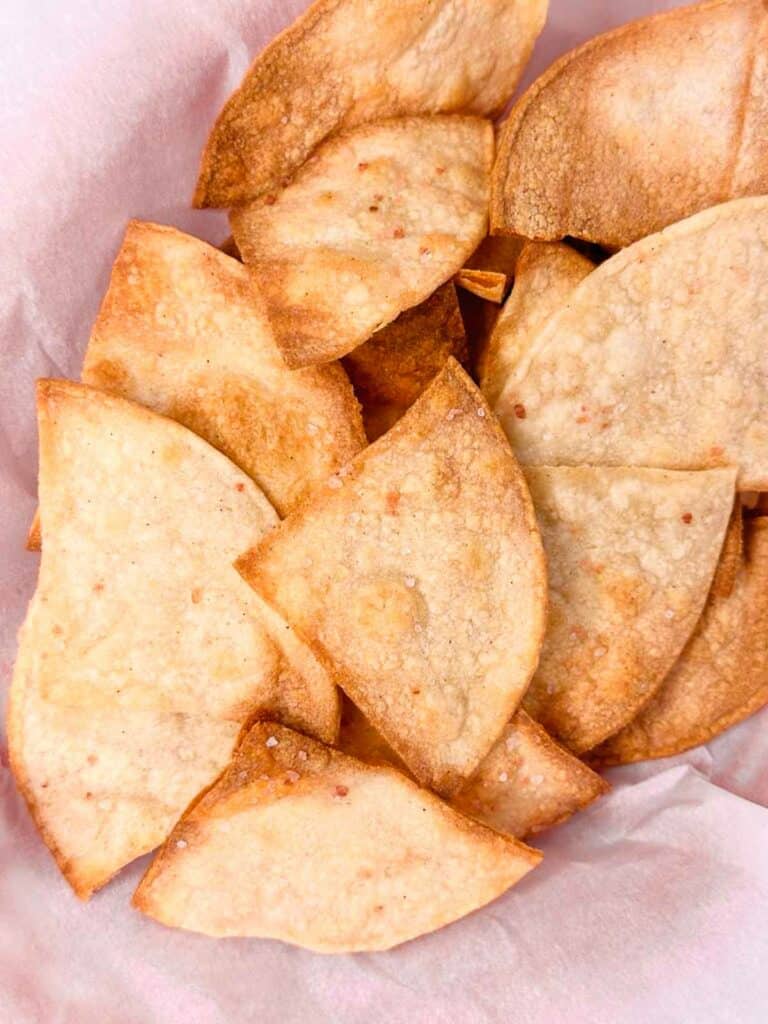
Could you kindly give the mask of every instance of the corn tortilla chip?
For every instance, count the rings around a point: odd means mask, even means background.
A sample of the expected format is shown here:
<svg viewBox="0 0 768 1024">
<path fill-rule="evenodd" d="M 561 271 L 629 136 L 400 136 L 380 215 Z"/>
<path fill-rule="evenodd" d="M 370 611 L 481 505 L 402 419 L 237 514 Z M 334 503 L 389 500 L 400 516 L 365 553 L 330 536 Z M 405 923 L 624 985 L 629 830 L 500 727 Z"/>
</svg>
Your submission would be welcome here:
<svg viewBox="0 0 768 1024">
<path fill-rule="evenodd" d="M 389 429 L 415 401 L 451 356 L 464 364 L 468 357 L 465 333 L 454 284 L 449 281 L 422 303 L 401 313 L 395 321 L 378 331 L 366 342 L 344 357 L 343 364 L 351 380 L 363 411 L 363 419 L 369 441 L 375 440 Z"/>
<path fill-rule="evenodd" d="M 493 154 L 493 132 L 489 122 L 470 117 L 438 116 L 402 119 L 369 124 L 328 141 L 313 156 L 286 189 L 231 212 L 231 223 L 236 242 L 265 299 L 276 341 L 288 365 L 294 368 L 327 361 L 348 353 L 404 310 L 422 301 L 458 271 L 486 233 L 489 172 Z"/>
<path fill-rule="evenodd" d="M 138 405 L 71 382 L 45 380 L 39 385 L 40 499 L 46 534 L 37 589 L 23 627 L 11 691 L 9 750 L 14 774 L 44 837 L 77 894 L 85 898 L 131 860 L 159 844 L 186 805 L 227 763 L 241 726 L 256 714 L 270 714 L 331 741 L 336 736 L 339 708 L 334 683 L 301 640 L 251 592 L 231 566 L 235 554 L 276 526 L 278 517 L 256 485 L 222 455 L 185 428 Z"/>
<path fill-rule="evenodd" d="M 538 668 L 524 701 L 525 710 L 576 754 L 590 749 L 626 725 L 653 696 L 689 638 L 702 611 L 715 572 L 734 501 L 734 470 L 725 469 L 685 472 L 599 467 L 538 467 L 525 470 L 537 515 L 549 567 L 549 618 Z"/>
<path fill-rule="evenodd" d="M 527 488 L 508 445 L 475 386 L 452 358 L 429 388 L 394 427 L 347 466 L 322 498 L 287 520 L 237 563 L 245 579 L 332 665 L 338 681 L 422 783 L 450 796 L 473 771 L 499 736 L 521 698 L 536 664 L 544 626 L 546 589 L 543 555 Z"/>
<path fill-rule="evenodd" d="M 184 815 L 153 862 L 134 895 L 134 905 L 162 923 L 214 936 L 252 936 L 276 938 L 323 953 L 387 949 L 447 924 L 497 898 L 540 862 L 541 853 L 465 818 L 392 768 L 370 766 L 273 723 L 259 723 L 251 729 L 224 775 Z"/>
<path fill-rule="evenodd" d="M 492 229 L 539 239 L 559 239 L 569 235 L 618 249 L 696 212 L 731 198 L 768 192 L 768 8 L 763 0 L 714 0 L 650 17 L 593 39 L 556 62 L 530 87 L 502 127 L 493 183 Z"/>
<path fill-rule="evenodd" d="M 205 147 L 194 202 L 196 206 L 235 206 L 280 187 L 306 161 L 313 149 L 329 135 L 373 120 L 394 116 L 448 112 L 495 116 L 510 98 L 545 20 L 548 0 L 401 0 L 394 6 L 387 0 L 320 0 L 262 52 L 220 114 Z"/>
<path fill-rule="evenodd" d="M 464 267 L 456 276 L 455 281 L 458 286 L 487 301 L 499 304 L 503 301 L 507 286 L 507 275 L 497 271 Z"/>
<path fill-rule="evenodd" d="M 525 238 L 514 236 L 494 236 L 488 235 L 481 243 L 466 263 L 466 267 L 472 269 L 495 271 L 504 274 L 509 278 L 514 277 L 519 256 L 527 243 Z"/>
<path fill-rule="evenodd" d="M 720 465 L 739 465 L 739 490 L 768 488 L 768 349 L 765 344 L 765 322 L 768 315 L 768 197 L 739 199 L 704 212 L 641 241 L 606 261 L 577 286 L 567 303 L 530 341 L 526 355 L 513 370 L 494 408 L 522 464 L 577 464 L 639 465 L 675 469 L 697 469 Z"/>
</svg>

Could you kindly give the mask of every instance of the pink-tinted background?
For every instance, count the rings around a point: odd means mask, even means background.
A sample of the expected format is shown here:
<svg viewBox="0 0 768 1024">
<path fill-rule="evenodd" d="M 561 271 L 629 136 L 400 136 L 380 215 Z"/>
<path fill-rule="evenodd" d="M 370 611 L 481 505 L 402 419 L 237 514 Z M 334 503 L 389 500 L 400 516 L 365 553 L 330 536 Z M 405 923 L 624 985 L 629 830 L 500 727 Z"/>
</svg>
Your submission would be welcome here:
<svg viewBox="0 0 768 1024">
<path fill-rule="evenodd" d="M 243 1022 L 428 1024 L 490 1022 L 509 1024 L 746 1024 L 768 1020 L 768 743 L 764 713 L 692 755 L 613 772 L 614 794 L 541 841 L 545 863 L 507 896 L 450 928 L 386 954 L 322 957 L 267 941 L 213 940 L 164 929 L 131 910 L 127 901 L 143 866 L 134 865 L 88 905 L 77 903 L 38 839 L 10 777 L 4 743 L 0 748 L 0 1024 L 239 1024 Z M 75 375 L 127 217 L 166 221 L 217 242 L 227 233 L 223 215 L 189 210 L 199 152 L 212 119 L 259 47 L 306 5 L 298 0 L 6 0 L 0 6 L 0 705 L 5 703 L 18 626 L 33 588 L 38 558 L 21 550 L 35 500 L 34 378 L 46 375 Z M 539 43 L 527 80 L 576 42 L 634 16 L 676 5 L 638 0 L 552 0 L 549 24 Z"/>
</svg>

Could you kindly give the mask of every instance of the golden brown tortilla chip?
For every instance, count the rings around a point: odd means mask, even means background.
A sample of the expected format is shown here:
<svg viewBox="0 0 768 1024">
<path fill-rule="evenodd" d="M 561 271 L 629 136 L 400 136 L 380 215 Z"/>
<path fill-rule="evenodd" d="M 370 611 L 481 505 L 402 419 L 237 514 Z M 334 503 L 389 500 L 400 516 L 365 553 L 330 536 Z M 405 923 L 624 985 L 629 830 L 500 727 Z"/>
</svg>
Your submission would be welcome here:
<svg viewBox="0 0 768 1024">
<path fill-rule="evenodd" d="M 273 723 L 259 723 L 251 729 L 227 770 L 186 812 L 153 862 L 134 895 L 134 906 L 163 923 L 213 936 L 251 936 L 277 938 L 321 953 L 384 950 L 447 924 L 497 898 L 540 862 L 541 853 L 466 818 L 392 768 L 370 766 Z"/>
<path fill-rule="evenodd" d="M 468 357 L 465 333 L 454 284 L 449 281 L 422 303 L 401 313 L 395 321 L 378 331 L 366 342 L 344 357 L 343 364 L 351 380 L 363 411 L 363 419 L 369 441 L 375 440 L 389 429 L 415 401 L 452 355 L 463 364 Z"/>
<path fill-rule="evenodd" d="M 391 116 L 456 112 L 495 117 L 512 94 L 545 20 L 548 0 L 400 0 L 395 6 L 388 0 L 323 0 L 315 3 L 260 54 L 220 114 L 205 147 L 194 202 L 196 206 L 235 206 L 279 187 L 305 162 L 314 148 L 332 133 Z"/>
<path fill-rule="evenodd" d="M 768 307 L 768 197 L 737 199 L 699 214 L 639 242 L 606 261 L 576 287 L 566 305 L 543 325 L 512 372 L 494 408 L 522 464 L 578 464 L 637 465 L 674 469 L 697 469 L 720 465 L 739 465 L 739 490 L 768 488 L 768 364 L 764 330 Z"/>
<path fill-rule="evenodd" d="M 722 587 L 715 586 L 694 634 L 657 694 L 632 722 L 592 753 L 593 760 L 606 765 L 626 763 L 676 754 L 708 741 L 768 703 L 768 518 L 748 519 L 746 526 L 746 551 L 735 584 L 727 594 L 722 594 Z M 731 573 L 727 563 L 722 563 L 718 575 Z"/>
<path fill-rule="evenodd" d="M 77 894 L 85 898 L 125 864 L 159 844 L 188 802 L 227 763 L 241 726 L 254 715 L 267 713 L 332 741 L 338 727 L 338 698 L 334 683 L 298 637 L 248 589 L 231 565 L 235 554 L 276 526 L 278 517 L 256 485 L 222 455 L 187 429 L 138 405 L 72 382 L 44 381 L 39 385 L 40 501 L 46 536 L 38 584 L 22 631 L 11 691 L 9 750 L 14 774 L 46 841 Z"/>
<path fill-rule="evenodd" d="M 549 619 L 537 671 L 523 702 L 528 713 L 576 754 L 588 750 L 627 724 L 658 689 L 692 633 L 706 601 L 734 503 L 734 469 L 685 472 L 599 467 L 538 467 L 525 470 L 541 530 L 549 571 Z"/>
<path fill-rule="evenodd" d="M 493 184 L 492 229 L 539 239 L 559 239 L 569 235 L 618 249 L 685 217 L 730 198 L 768 192 L 768 8 L 763 0 L 715 0 L 659 14 L 596 37 L 557 61 L 533 85 L 513 109 L 501 131 Z"/>
<path fill-rule="evenodd" d="M 458 286 L 487 301 L 499 304 L 503 301 L 507 286 L 507 275 L 497 271 L 465 267 L 456 274 L 455 281 Z"/>
<path fill-rule="evenodd" d="M 406 118 L 369 124 L 327 141 L 301 169 L 288 187 L 232 212 L 231 223 L 236 242 L 265 299 L 276 342 L 289 366 L 296 367 L 329 361 L 354 349 L 403 311 L 422 301 L 458 271 L 486 233 L 489 177 L 494 145 L 491 124 L 478 118 L 452 116 Z"/>
<path fill-rule="evenodd" d="M 494 744 L 516 707 L 535 667 L 544 627 L 546 588 L 543 554 L 528 491 L 508 444 L 475 386 L 453 359 L 399 422 L 330 481 L 327 493 L 289 519 L 237 563 L 244 576 L 334 668 L 338 681 L 422 783 L 449 794 L 457 790 Z"/>
</svg>

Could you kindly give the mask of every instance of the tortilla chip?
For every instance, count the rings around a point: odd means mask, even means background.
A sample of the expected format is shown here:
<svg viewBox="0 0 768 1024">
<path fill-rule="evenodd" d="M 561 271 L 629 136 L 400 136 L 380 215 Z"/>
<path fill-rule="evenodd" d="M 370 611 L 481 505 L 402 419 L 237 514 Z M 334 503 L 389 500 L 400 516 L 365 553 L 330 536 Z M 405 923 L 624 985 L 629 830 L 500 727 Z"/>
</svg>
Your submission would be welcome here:
<svg viewBox="0 0 768 1024">
<path fill-rule="evenodd" d="M 366 342 L 345 356 L 343 364 L 351 380 L 363 410 L 363 419 L 369 441 L 375 440 L 389 429 L 415 401 L 452 355 L 464 364 L 468 357 L 465 333 L 454 284 L 449 281 L 422 303 L 404 312 L 393 322 L 376 333 Z"/>
<path fill-rule="evenodd" d="M 503 301 L 507 286 L 507 276 L 502 272 L 465 267 L 456 274 L 455 281 L 458 286 L 487 301 L 499 304 Z"/>
<path fill-rule="evenodd" d="M 231 213 L 232 230 L 244 260 L 255 276 L 266 302 L 276 341 L 289 367 L 326 362 L 349 352 L 402 312 L 427 298 L 439 286 L 455 274 L 486 233 L 489 172 L 493 155 L 493 131 L 489 122 L 470 117 L 439 116 L 403 119 L 369 124 L 328 141 L 313 156 L 284 191 L 263 198 Z"/>
<path fill-rule="evenodd" d="M 496 320 L 488 341 L 478 361 L 478 372 L 481 389 L 492 407 L 500 395 L 509 376 L 546 320 L 564 305 L 573 290 L 595 267 L 592 262 L 564 243 L 527 243 L 520 255 L 515 272 L 514 288 Z"/>
<path fill-rule="evenodd" d="M 556 62 L 533 84 L 510 114 L 501 131 L 494 175 L 491 214 L 493 231 L 514 233 L 537 239 L 559 239 L 569 235 L 618 249 L 685 217 L 730 198 L 768 192 L 768 8 L 763 0 L 715 0 L 646 18 L 592 39 Z"/>
<path fill-rule="evenodd" d="M 729 597 L 743 568 L 744 556 L 744 525 L 743 512 L 739 495 L 737 495 L 734 504 L 717 566 L 710 590 L 708 601 L 715 596 L 724 598 Z"/>
<path fill-rule="evenodd" d="M 488 235 L 481 243 L 466 263 L 466 267 L 472 269 L 494 271 L 505 274 L 509 278 L 514 277 L 519 256 L 527 243 L 525 238 L 514 236 L 492 236 Z"/>
<path fill-rule="evenodd" d="M 512 94 L 546 18 L 547 0 L 409 0 L 400 0 L 394 7 L 389 0 L 320 0 L 260 54 L 220 114 L 205 147 L 193 205 L 231 207 L 281 187 L 324 139 L 340 130 L 391 116 L 460 112 L 493 117 L 501 111 Z"/>
<path fill-rule="evenodd" d="M 39 509 L 36 510 L 27 535 L 26 546 L 26 550 L 33 552 L 41 550 L 42 537 L 39 513 Z"/>
<path fill-rule="evenodd" d="M 40 499 L 46 535 L 37 589 L 23 627 L 11 692 L 9 751 L 14 774 L 46 841 L 77 894 L 85 898 L 131 860 L 159 844 L 188 802 L 227 763 L 241 726 L 255 714 L 268 713 L 332 741 L 338 726 L 338 698 L 334 683 L 298 637 L 248 589 L 231 566 L 235 554 L 276 526 L 278 517 L 256 485 L 222 455 L 185 428 L 135 404 L 68 381 L 44 381 L 39 385 Z"/>
<path fill-rule="evenodd" d="M 577 286 L 566 306 L 549 319 L 528 345 L 528 352 L 513 371 L 494 409 L 523 464 L 584 464 L 639 465 L 673 469 L 697 469 L 720 465 L 739 465 L 739 489 L 768 489 L 768 367 L 766 363 L 765 322 L 768 312 L 768 197 L 741 199 L 712 208 L 644 240 L 606 261 Z"/>
<path fill-rule="evenodd" d="M 497 898 L 539 863 L 542 854 L 463 817 L 392 768 L 370 766 L 277 725 L 261 722 L 251 729 L 224 775 L 184 815 L 153 862 L 134 895 L 134 905 L 162 923 L 214 936 L 274 937 L 321 953 L 384 950 L 447 924 Z"/>
<path fill-rule="evenodd" d="M 734 500 L 734 470 L 722 469 L 697 472 L 673 472 L 648 469 L 580 467 L 542 467 L 525 470 L 539 522 L 549 569 L 549 619 L 537 671 L 523 702 L 527 712 L 576 754 L 588 750 L 625 726 L 654 694 L 686 644 L 704 607 L 723 543 Z"/>
<path fill-rule="evenodd" d="M 232 235 L 229 235 L 218 247 L 220 251 L 229 256 L 240 261 L 240 253 L 236 243 Z"/>
<path fill-rule="evenodd" d="M 527 487 L 507 443 L 475 386 L 452 358 L 430 387 L 393 428 L 348 465 L 313 505 L 295 514 L 236 564 L 247 580 L 332 665 L 339 682 L 422 783 L 450 796 L 490 750 L 519 702 L 536 665 L 545 619 L 546 585 L 543 554 Z"/>
<path fill-rule="evenodd" d="M 734 587 L 724 596 L 721 587 L 715 586 L 696 630 L 684 651 L 654 698 L 629 725 L 593 752 L 594 760 L 605 765 L 626 763 L 676 754 L 708 741 L 768 703 L 768 519 L 756 518 L 747 521 L 746 550 Z M 730 573 L 722 564 L 717 576 Z"/>
</svg>

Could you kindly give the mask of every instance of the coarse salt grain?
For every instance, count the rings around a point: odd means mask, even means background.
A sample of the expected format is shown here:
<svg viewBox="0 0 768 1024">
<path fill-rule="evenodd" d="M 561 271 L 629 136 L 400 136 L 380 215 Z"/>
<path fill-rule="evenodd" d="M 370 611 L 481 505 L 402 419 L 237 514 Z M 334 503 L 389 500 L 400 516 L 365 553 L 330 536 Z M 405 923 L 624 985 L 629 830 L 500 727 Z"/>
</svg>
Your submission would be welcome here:
<svg viewBox="0 0 768 1024">
<path fill-rule="evenodd" d="M 275 736 L 269 736 L 265 742 L 266 748 L 273 748 L 278 746 L 279 742 Z"/>
<path fill-rule="evenodd" d="M 476 412 L 478 417 L 483 418 L 485 417 L 485 410 L 481 407 L 476 410 Z"/>
<path fill-rule="evenodd" d="M 180 839 L 176 841 L 176 847 L 180 849 L 186 848 L 188 844 L 186 840 L 182 839 Z"/>
<path fill-rule="evenodd" d="M 507 782 L 509 777 L 507 772 L 505 771 L 501 771 L 503 772 L 499 773 L 498 780 L 503 783 Z"/>
</svg>

